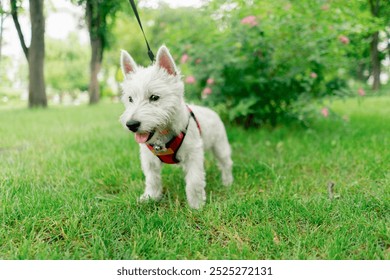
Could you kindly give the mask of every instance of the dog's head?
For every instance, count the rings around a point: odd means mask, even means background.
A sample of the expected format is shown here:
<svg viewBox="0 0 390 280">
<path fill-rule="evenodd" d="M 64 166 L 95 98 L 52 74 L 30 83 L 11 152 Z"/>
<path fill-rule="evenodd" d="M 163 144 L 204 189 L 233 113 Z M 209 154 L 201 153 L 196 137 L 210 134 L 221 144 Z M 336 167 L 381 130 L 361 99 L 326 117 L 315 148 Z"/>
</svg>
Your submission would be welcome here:
<svg viewBox="0 0 390 280">
<path fill-rule="evenodd" d="M 133 59 L 127 52 L 122 50 L 121 55 L 121 66 L 122 72 L 125 78 L 122 84 L 122 101 L 125 106 L 125 112 L 121 115 L 120 120 L 124 127 L 135 133 L 135 138 L 138 143 L 144 143 L 153 137 L 154 133 L 160 131 L 164 131 L 169 125 L 177 110 L 183 101 L 184 87 L 180 74 L 171 55 L 166 47 L 162 46 L 158 50 L 155 63 L 146 68 L 137 65 Z"/>
</svg>

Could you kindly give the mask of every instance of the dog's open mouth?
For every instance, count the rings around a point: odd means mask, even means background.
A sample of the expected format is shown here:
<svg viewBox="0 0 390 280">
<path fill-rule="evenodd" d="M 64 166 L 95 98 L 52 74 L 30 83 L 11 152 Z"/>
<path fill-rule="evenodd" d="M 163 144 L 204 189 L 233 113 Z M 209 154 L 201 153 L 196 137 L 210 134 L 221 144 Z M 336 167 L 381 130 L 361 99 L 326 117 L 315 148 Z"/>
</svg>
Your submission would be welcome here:
<svg viewBox="0 0 390 280">
<path fill-rule="evenodd" d="M 153 132 L 135 133 L 135 139 L 137 143 L 143 144 L 147 142 L 147 141 L 151 139 L 154 134 L 154 130 Z"/>
</svg>

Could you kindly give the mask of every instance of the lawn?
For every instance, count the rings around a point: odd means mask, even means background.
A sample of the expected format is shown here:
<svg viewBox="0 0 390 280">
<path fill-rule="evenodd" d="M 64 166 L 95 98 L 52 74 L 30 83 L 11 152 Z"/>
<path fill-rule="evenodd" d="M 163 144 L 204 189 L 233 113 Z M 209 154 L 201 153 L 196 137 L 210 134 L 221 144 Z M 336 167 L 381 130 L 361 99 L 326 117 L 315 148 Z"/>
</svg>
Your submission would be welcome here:
<svg viewBox="0 0 390 280">
<path fill-rule="evenodd" d="M 207 204 L 200 212 L 189 209 L 186 203 L 182 171 L 174 166 L 167 166 L 163 168 L 164 197 L 160 203 L 138 204 L 137 199 L 143 190 L 143 175 L 140 168 L 138 147 L 131 135 L 123 130 L 118 121 L 123 106 L 116 104 L 102 104 L 92 107 L 51 108 L 47 110 L 0 109 L 0 259 L 390 259 L 390 97 L 383 96 L 334 102 L 330 107 L 342 117 L 318 119 L 310 128 L 288 127 L 246 130 L 230 125 L 226 126 L 233 150 L 235 183 L 228 189 L 221 186 L 219 173 L 210 154 L 206 158 L 207 182 Z M 331 200 L 328 190 L 329 183 L 334 184 Z"/>
</svg>

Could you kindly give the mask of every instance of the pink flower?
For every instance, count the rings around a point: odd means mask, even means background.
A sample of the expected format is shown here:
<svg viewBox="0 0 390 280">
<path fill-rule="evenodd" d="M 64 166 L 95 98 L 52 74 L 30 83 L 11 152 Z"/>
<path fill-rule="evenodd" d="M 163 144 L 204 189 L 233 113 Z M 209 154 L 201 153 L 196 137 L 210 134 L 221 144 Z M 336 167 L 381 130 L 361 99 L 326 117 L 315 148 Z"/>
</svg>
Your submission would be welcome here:
<svg viewBox="0 0 390 280">
<path fill-rule="evenodd" d="M 328 9 L 330 8 L 329 4 L 325 4 L 320 8 L 324 11 L 330 10 Z"/>
<path fill-rule="evenodd" d="M 208 78 L 207 81 L 208 86 L 209 85 L 213 85 L 215 81 L 214 80 L 213 78 Z"/>
<path fill-rule="evenodd" d="M 206 99 L 208 95 L 212 94 L 212 89 L 210 87 L 206 87 L 202 92 L 202 96 L 203 100 L 205 97 Z"/>
<path fill-rule="evenodd" d="M 321 113 L 326 119 L 329 115 L 329 111 L 328 108 L 325 107 L 321 109 Z"/>
<path fill-rule="evenodd" d="M 241 22 L 242 24 L 251 26 L 252 27 L 257 26 L 255 25 L 259 25 L 258 24 L 256 17 L 252 15 L 251 15 L 249 16 L 248 16 L 242 19 Z"/>
<path fill-rule="evenodd" d="M 212 93 L 212 89 L 210 87 L 206 87 L 203 91 L 202 93 L 206 95 L 210 95 Z"/>
<path fill-rule="evenodd" d="M 310 77 L 314 79 L 318 77 L 317 73 L 313 72 L 311 72 Z"/>
<path fill-rule="evenodd" d="M 190 84 L 194 84 L 196 81 L 195 77 L 191 75 L 191 76 L 186 77 L 185 82 L 185 83 Z"/>
<path fill-rule="evenodd" d="M 188 60 L 189 58 L 188 54 L 183 54 L 180 61 L 181 64 L 185 64 Z"/>
<path fill-rule="evenodd" d="M 361 96 L 365 96 L 366 94 L 363 88 L 359 88 L 358 90 L 358 94 Z"/>
<path fill-rule="evenodd" d="M 341 43 L 344 44 L 349 44 L 350 41 L 348 37 L 344 35 L 340 35 L 338 38 Z"/>
</svg>

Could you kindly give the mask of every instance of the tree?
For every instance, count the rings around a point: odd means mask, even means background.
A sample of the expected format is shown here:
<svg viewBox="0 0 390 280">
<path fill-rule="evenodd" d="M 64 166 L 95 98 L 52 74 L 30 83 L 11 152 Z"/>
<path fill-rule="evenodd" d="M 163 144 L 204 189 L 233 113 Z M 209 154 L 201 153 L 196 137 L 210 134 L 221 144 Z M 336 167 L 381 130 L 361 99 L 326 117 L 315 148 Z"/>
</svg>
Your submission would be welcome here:
<svg viewBox="0 0 390 280">
<path fill-rule="evenodd" d="M 379 39 L 379 32 L 377 29 L 372 35 L 372 39 L 370 45 L 371 65 L 372 69 L 373 83 L 372 89 L 375 90 L 379 90 L 380 86 L 381 61 L 379 55 L 378 47 Z M 380 5 L 380 0 L 369 0 L 370 9 L 373 17 L 379 17 Z"/>
<path fill-rule="evenodd" d="M 27 47 L 21 28 L 18 17 L 19 3 L 17 0 L 10 0 L 11 13 L 20 41 L 24 53 L 28 62 L 29 74 L 29 107 L 47 107 L 47 101 L 44 77 L 44 67 L 45 45 L 44 35 L 45 31 L 44 4 L 44 0 L 29 0 L 29 6 L 31 25 L 31 42 L 29 47 Z"/>
<path fill-rule="evenodd" d="M 104 51 L 108 44 L 108 38 L 112 24 L 115 18 L 116 11 L 119 9 L 121 1 L 97 0 L 78 0 L 78 5 L 85 5 L 85 16 L 89 33 L 91 50 L 90 71 L 89 93 L 90 99 L 90 104 L 98 103 L 100 96 L 100 90 L 98 78 L 98 75 L 101 69 Z"/>
</svg>

